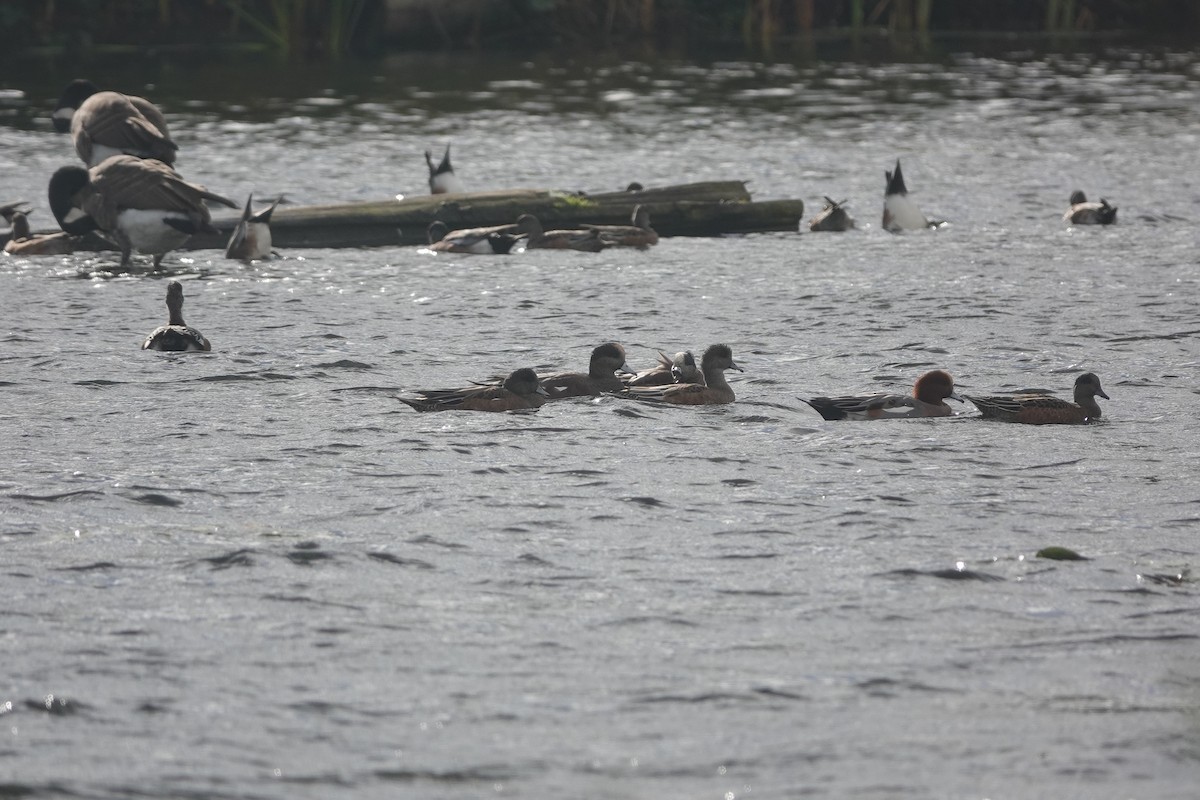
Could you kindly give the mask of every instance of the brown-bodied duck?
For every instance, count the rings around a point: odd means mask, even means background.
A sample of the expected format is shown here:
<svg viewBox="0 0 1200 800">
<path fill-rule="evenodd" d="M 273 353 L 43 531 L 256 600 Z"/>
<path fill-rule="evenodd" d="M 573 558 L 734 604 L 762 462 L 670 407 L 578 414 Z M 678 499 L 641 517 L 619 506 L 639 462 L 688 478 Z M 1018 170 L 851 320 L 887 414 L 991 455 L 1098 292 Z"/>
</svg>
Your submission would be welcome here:
<svg viewBox="0 0 1200 800">
<path fill-rule="evenodd" d="M 168 323 L 152 331 L 142 345 L 142 350 L 173 351 L 211 351 L 210 342 L 196 329 L 186 324 L 182 315 L 182 309 L 184 298 L 182 285 L 177 281 L 168 282 L 166 300 L 169 313 Z"/>
<path fill-rule="evenodd" d="M 625 349 L 617 342 L 608 342 L 593 349 L 589 363 L 588 373 L 572 372 L 562 372 L 544 376 L 541 381 L 550 400 L 584 396 L 595 396 L 608 392 L 620 392 L 625 388 L 617 373 L 634 374 L 627 364 Z"/>
<path fill-rule="evenodd" d="M 645 249 L 658 243 L 659 237 L 656 231 L 651 227 L 649 210 L 644 206 L 639 204 L 633 209 L 630 225 L 590 225 L 589 228 L 596 230 L 606 246 L 619 246 L 634 247 Z"/>
<path fill-rule="evenodd" d="M 697 365 L 694 355 L 689 351 L 676 352 L 672 357 L 659 350 L 658 362 L 654 367 L 640 372 L 624 381 L 626 386 L 661 386 L 682 383 L 705 384 L 703 374 Z"/>
<path fill-rule="evenodd" d="M 516 231 L 516 224 L 466 229 L 448 230 L 448 226 L 440 220 L 436 220 L 427 227 L 428 249 L 437 252 L 446 252 L 485 255 L 508 254 L 520 238 Z"/>
<path fill-rule="evenodd" d="M 825 205 L 819 213 L 810 221 L 809 228 L 810 232 L 843 232 L 855 229 L 855 221 L 846 210 L 848 200 L 836 201 L 825 195 Z"/>
<path fill-rule="evenodd" d="M 605 243 L 596 229 L 580 230 L 565 229 L 545 231 L 539 219 L 531 214 L 522 214 L 517 221 L 517 231 L 526 238 L 526 248 L 531 249 L 537 248 L 568 249 L 590 252 L 598 252 L 605 247 Z"/>
<path fill-rule="evenodd" d="M 69 254 L 75 251 L 69 234 L 62 232 L 51 234 L 34 234 L 31 229 L 25 212 L 17 210 L 5 215 L 11 222 L 10 240 L 5 243 L 4 252 L 16 256 L 36 256 Z"/>
<path fill-rule="evenodd" d="M 730 404 L 736 400 L 734 392 L 725 379 L 724 372 L 729 369 L 745 371 L 734 362 L 731 348 L 724 344 L 714 344 L 704 352 L 701 362 L 701 369 L 706 383 L 683 383 L 657 387 L 627 387 L 621 396 L 649 402 L 689 405 Z"/>
<path fill-rule="evenodd" d="M 1008 396 L 963 396 L 978 408 L 984 418 L 1027 424 L 1083 424 L 1101 419 L 1102 411 L 1096 400 L 1097 396 L 1110 399 L 1103 389 L 1097 374 L 1088 372 L 1081 375 L 1076 379 L 1074 387 L 1074 403 L 1045 394 L 1027 393 Z"/>
<path fill-rule="evenodd" d="M 396 397 L 396 399 L 419 411 L 429 412 L 459 410 L 493 412 L 535 410 L 541 406 L 546 398 L 546 391 L 542 387 L 535 371 L 530 368 L 522 368 L 513 372 L 500 384 L 486 384 L 457 389 L 423 390 L 413 392 L 419 396 L 415 398 Z"/>
</svg>

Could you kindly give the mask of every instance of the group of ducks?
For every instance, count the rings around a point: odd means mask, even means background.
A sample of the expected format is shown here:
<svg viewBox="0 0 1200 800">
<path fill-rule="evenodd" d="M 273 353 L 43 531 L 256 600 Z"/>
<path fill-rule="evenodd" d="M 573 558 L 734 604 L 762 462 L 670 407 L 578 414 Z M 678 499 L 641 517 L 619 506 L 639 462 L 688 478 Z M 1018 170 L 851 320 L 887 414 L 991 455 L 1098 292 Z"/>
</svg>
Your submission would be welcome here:
<svg viewBox="0 0 1200 800">
<path fill-rule="evenodd" d="M 885 172 L 886 183 L 881 227 L 890 232 L 897 233 L 908 230 L 935 229 L 947 224 L 944 220 L 929 219 L 910 197 L 903 176 L 898 158 L 894 170 Z M 1098 203 L 1088 201 L 1083 191 L 1077 190 L 1070 195 L 1068 208 L 1062 218 L 1070 224 L 1112 224 L 1116 222 L 1117 209 L 1102 198 Z M 824 206 L 808 226 L 811 232 L 842 232 L 854 229 L 857 225 L 847 210 L 847 200 L 835 201 L 826 196 Z"/>
</svg>

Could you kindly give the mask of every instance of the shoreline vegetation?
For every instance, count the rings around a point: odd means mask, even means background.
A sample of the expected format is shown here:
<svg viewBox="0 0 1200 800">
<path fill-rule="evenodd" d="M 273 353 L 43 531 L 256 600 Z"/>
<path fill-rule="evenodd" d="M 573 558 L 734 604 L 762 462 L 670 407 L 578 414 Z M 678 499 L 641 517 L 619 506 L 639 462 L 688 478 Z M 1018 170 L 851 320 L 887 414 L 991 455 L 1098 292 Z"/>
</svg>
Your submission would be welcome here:
<svg viewBox="0 0 1200 800">
<path fill-rule="evenodd" d="M 828 41 L 877 49 L 880 42 L 899 52 L 927 52 L 939 36 L 1023 35 L 1065 41 L 1122 35 L 1174 37 L 1191 42 L 1200 30 L 1200 4 L 1192 0 L 1006 0 L 995 2 L 963 2 L 959 0 L 180 0 L 9 0 L 0 7 L 0 38 L 8 43 L 0 62 L 41 57 L 76 59 L 94 56 L 156 53 L 181 55 L 238 52 L 270 55 L 285 61 L 330 61 L 400 52 L 537 52 L 562 48 L 578 52 L 633 49 L 645 55 L 686 55 L 716 49 L 770 57 L 778 51 L 804 52 Z"/>
</svg>

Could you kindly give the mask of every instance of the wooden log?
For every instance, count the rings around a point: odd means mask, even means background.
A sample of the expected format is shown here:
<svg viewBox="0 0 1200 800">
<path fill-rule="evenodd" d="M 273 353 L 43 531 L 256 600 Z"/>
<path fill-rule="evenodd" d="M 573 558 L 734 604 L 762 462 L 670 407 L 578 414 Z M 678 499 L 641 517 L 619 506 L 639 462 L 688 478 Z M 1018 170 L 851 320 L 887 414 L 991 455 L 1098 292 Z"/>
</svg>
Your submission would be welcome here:
<svg viewBox="0 0 1200 800">
<path fill-rule="evenodd" d="M 588 224 L 628 224 L 634 207 L 640 204 L 649 209 L 652 227 L 662 236 L 711 236 L 769 231 L 796 231 L 805 206 L 801 200 L 752 201 L 743 181 L 697 183 L 640 190 L 591 194 L 537 190 L 521 190 L 416 196 L 395 200 L 276 209 L 270 221 L 274 248 L 334 248 L 420 245 L 426 243 L 428 224 L 441 219 L 451 230 L 513 223 L 523 213 L 535 214 L 547 229 L 578 227 Z M 241 214 L 214 218 L 213 223 L 220 233 L 195 235 L 185 244 L 185 249 L 223 249 Z"/>
</svg>

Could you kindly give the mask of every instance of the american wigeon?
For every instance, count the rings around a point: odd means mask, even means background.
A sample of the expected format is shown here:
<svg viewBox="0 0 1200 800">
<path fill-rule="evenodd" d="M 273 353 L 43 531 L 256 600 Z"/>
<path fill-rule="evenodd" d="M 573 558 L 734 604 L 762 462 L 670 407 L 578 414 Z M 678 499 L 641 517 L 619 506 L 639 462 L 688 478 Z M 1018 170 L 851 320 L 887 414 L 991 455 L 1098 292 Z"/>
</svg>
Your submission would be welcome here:
<svg viewBox="0 0 1200 800">
<path fill-rule="evenodd" d="M 598 252 L 606 246 L 598 230 L 572 230 L 568 229 L 545 231 L 539 219 L 531 214 L 522 214 L 517 221 L 517 231 L 526 238 L 526 248 L 570 249 L 589 252 Z"/>
<path fill-rule="evenodd" d="M 437 219 L 427 227 L 428 249 L 437 252 L 448 252 L 487 255 L 508 254 L 520 237 L 516 233 L 516 224 L 466 229 L 461 229 L 450 231 L 445 223 Z"/>
<path fill-rule="evenodd" d="M 395 398 L 421 412 L 456 410 L 495 412 L 538 409 L 546 400 L 546 391 L 541 385 L 535 371 L 530 368 L 522 368 L 511 373 L 501 385 L 479 385 L 460 389 L 430 390 L 417 391 L 418 398 Z"/>
<path fill-rule="evenodd" d="M 197 329 L 187 325 L 182 316 L 182 307 L 184 299 L 182 284 L 173 280 L 168 283 L 166 301 L 169 312 L 169 319 L 167 324 L 152 331 L 142 345 L 142 350 L 173 351 L 211 351 L 211 344 Z"/>
<path fill-rule="evenodd" d="M 51 118 L 59 133 L 70 132 L 78 155 L 91 168 L 114 155 L 123 154 L 156 159 L 172 165 L 176 159 L 177 145 L 171 140 L 165 119 L 159 109 L 146 99 L 110 91 L 101 91 L 89 80 L 75 80 L 66 87 Z"/>
<path fill-rule="evenodd" d="M 592 352 L 587 373 L 573 372 L 554 373 L 543 377 L 541 383 L 550 400 L 584 396 L 596 396 L 606 392 L 618 392 L 625 388 L 617 373 L 634 374 L 627 364 L 625 350 L 619 343 L 609 342 L 596 347 Z"/>
<path fill-rule="evenodd" d="M 658 387 L 627 387 L 621 396 L 644 401 L 662 403 L 685 405 L 729 404 L 735 402 L 735 394 L 725 379 L 724 371 L 728 369 L 744 371 L 733 359 L 731 347 L 723 344 L 714 344 L 704 352 L 701 362 L 701 368 L 706 384 L 682 383 Z"/>
<path fill-rule="evenodd" d="M 266 259 L 272 255 L 272 240 L 270 226 L 270 218 L 282 198 L 276 198 L 269 207 L 256 213 L 252 212 L 252 192 L 248 197 L 241 219 L 230 236 L 225 252 L 225 257 L 245 261 Z"/>
<path fill-rule="evenodd" d="M 651 227 L 649 210 L 645 207 L 639 204 L 633 210 L 631 214 L 631 225 L 593 225 L 587 226 L 597 231 L 600 237 L 606 246 L 624 246 L 645 249 L 658 243 L 659 237 L 656 231 Z"/>
<path fill-rule="evenodd" d="M 826 204 L 809 225 L 809 230 L 813 232 L 842 232 L 855 229 L 855 221 L 846 210 L 847 200 L 834 201 L 827 196 L 823 198 Z"/>
<path fill-rule="evenodd" d="M 1098 376 L 1093 373 L 1084 373 L 1076 379 L 1074 387 L 1074 403 L 1045 394 L 1026 393 L 1010 396 L 995 396 L 977 397 L 969 395 L 963 396 L 978 408 L 984 418 L 1028 424 L 1078 424 L 1090 422 L 1101 418 L 1102 412 L 1094 397 L 1110 398 L 1103 390 Z"/>
<path fill-rule="evenodd" d="M 948 398 L 962 402 L 962 398 L 955 393 L 952 376 L 944 370 L 933 370 L 923 374 L 916 381 L 911 395 L 884 393 L 830 397 L 800 398 L 827 420 L 863 420 L 950 416 L 953 410 L 943 401 Z"/>
<path fill-rule="evenodd" d="M 429 185 L 432 194 L 460 193 L 466 191 L 464 184 L 455 174 L 450 159 L 450 145 L 448 145 L 439 164 L 434 164 L 431 151 L 426 150 L 424 155 L 429 169 Z"/>
<path fill-rule="evenodd" d="M 11 221 L 11 238 L 5 243 L 4 252 L 16 256 L 64 255 L 74 252 L 74 247 L 68 234 L 64 232 L 44 235 L 32 233 L 25 211 L 13 211 L 6 215 Z"/>
<path fill-rule="evenodd" d="M 676 352 L 672 357 L 658 351 L 658 362 L 653 368 L 642 371 L 624 381 L 627 386 L 661 386 L 679 383 L 704 384 L 703 374 L 697 365 L 693 354 L 689 351 Z"/>
<path fill-rule="evenodd" d="M 935 228 L 941 223 L 927 219 L 913 200 L 908 197 L 908 191 L 903 178 L 899 159 L 897 159 L 894 171 L 885 171 L 886 178 L 885 197 L 882 219 L 882 227 L 889 232 Z"/>
<path fill-rule="evenodd" d="M 1064 220 L 1072 224 L 1097 224 L 1104 225 L 1116 223 L 1117 207 L 1111 206 L 1106 199 L 1102 198 L 1099 203 L 1087 201 L 1086 196 L 1082 190 L 1075 190 L 1070 197 L 1070 207 L 1064 214 Z"/>
<path fill-rule="evenodd" d="M 166 253 L 181 246 L 190 236 L 198 232 L 216 233 L 205 200 L 212 200 L 234 208 L 237 204 L 198 185 L 187 182 L 168 165 L 156 160 L 118 154 L 88 170 L 72 166 L 59 168 L 50 179 L 49 194 L 51 209 L 63 230 L 76 236 L 95 230 L 112 239 L 122 251 L 121 266 L 128 266 L 132 250 L 153 256 L 156 269 Z"/>
</svg>

